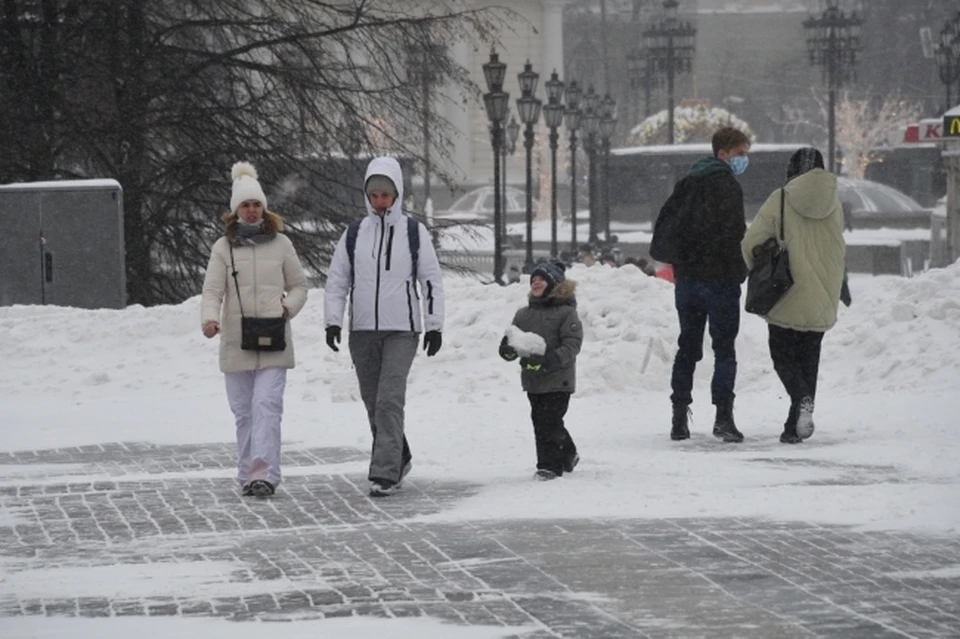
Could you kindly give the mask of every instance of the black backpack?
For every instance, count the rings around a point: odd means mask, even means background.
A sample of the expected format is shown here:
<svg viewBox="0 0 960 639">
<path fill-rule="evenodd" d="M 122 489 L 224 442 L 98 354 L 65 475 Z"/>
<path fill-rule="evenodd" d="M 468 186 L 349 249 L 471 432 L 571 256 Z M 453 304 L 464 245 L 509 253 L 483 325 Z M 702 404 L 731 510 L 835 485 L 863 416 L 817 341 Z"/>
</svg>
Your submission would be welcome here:
<svg viewBox="0 0 960 639">
<path fill-rule="evenodd" d="M 409 248 L 412 264 L 412 272 L 414 283 L 416 287 L 418 269 L 418 258 L 420 243 L 420 237 L 419 230 L 420 222 L 414 218 L 407 216 L 407 229 Z M 346 239 L 346 247 L 350 265 L 351 277 L 351 283 L 354 280 L 355 268 L 354 269 L 356 244 L 360 226 L 364 218 L 362 218 L 351 223 L 348 228 Z"/>
<path fill-rule="evenodd" d="M 673 192 L 661 208 L 654 225 L 653 235 L 649 249 L 651 257 L 657 261 L 673 265 L 680 265 L 690 263 L 700 251 L 699 240 L 702 234 L 703 180 L 687 176 L 675 185 Z"/>
</svg>

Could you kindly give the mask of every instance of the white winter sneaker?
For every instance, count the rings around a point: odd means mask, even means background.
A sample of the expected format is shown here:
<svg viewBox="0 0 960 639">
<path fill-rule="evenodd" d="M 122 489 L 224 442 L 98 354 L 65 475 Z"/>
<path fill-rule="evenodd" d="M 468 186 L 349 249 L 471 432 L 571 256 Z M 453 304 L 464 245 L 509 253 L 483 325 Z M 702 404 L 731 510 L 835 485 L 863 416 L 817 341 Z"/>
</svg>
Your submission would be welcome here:
<svg viewBox="0 0 960 639">
<path fill-rule="evenodd" d="M 796 427 L 797 433 L 801 439 L 807 439 L 811 437 L 815 429 L 813 418 L 814 406 L 814 399 L 808 396 L 801 399 Z"/>
<path fill-rule="evenodd" d="M 370 497 L 383 497 L 391 495 L 395 493 L 400 489 L 401 485 L 400 483 L 396 483 L 386 480 L 371 481 L 369 492 Z"/>
</svg>

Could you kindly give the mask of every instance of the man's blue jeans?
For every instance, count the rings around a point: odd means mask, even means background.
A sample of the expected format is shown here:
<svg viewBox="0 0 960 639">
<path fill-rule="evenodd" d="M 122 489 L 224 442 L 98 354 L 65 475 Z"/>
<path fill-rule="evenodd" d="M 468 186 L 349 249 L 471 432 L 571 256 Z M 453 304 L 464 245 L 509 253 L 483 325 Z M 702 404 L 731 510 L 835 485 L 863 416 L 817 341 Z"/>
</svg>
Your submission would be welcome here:
<svg viewBox="0 0 960 639">
<path fill-rule="evenodd" d="M 712 403 L 716 404 L 733 399 L 737 367 L 735 344 L 740 322 L 740 284 L 702 281 L 683 278 L 675 282 L 675 301 L 680 325 L 679 348 L 674 362 L 671 383 L 672 390 L 671 401 L 675 404 L 689 405 L 692 401 L 693 378 L 697 363 L 702 359 L 705 326 L 709 322 L 710 335 L 715 358 L 715 364 L 711 387 Z"/>
</svg>

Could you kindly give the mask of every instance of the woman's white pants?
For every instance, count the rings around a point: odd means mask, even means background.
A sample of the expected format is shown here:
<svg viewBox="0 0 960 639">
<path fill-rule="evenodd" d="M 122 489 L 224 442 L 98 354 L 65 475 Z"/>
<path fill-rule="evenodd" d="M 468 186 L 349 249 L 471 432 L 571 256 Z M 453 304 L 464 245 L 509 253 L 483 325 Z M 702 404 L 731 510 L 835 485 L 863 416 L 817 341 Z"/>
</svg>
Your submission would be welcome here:
<svg viewBox="0 0 960 639">
<path fill-rule="evenodd" d="M 281 481 L 280 467 L 281 425 L 287 368 L 273 368 L 224 374 L 229 405 L 235 417 L 238 452 L 238 471 L 237 478 L 241 485 L 257 479 L 267 480 L 276 487 Z"/>
</svg>

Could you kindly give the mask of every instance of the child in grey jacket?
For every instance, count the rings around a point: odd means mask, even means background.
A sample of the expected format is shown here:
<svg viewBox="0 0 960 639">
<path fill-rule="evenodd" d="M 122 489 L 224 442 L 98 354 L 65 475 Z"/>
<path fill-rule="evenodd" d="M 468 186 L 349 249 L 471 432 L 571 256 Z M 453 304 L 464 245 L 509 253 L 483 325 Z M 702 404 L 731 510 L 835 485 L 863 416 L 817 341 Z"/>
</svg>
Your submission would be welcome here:
<svg viewBox="0 0 960 639">
<path fill-rule="evenodd" d="M 583 331 L 576 309 L 576 282 L 565 279 L 565 266 L 559 262 L 547 262 L 537 266 L 531 273 L 529 303 L 517 312 L 500 345 L 499 354 L 506 361 L 520 360 L 522 389 L 528 394 L 535 437 L 537 457 L 536 480 L 550 480 L 572 471 L 579 461 L 577 449 L 563 422 L 576 381 L 576 358 L 582 345 Z"/>
</svg>

